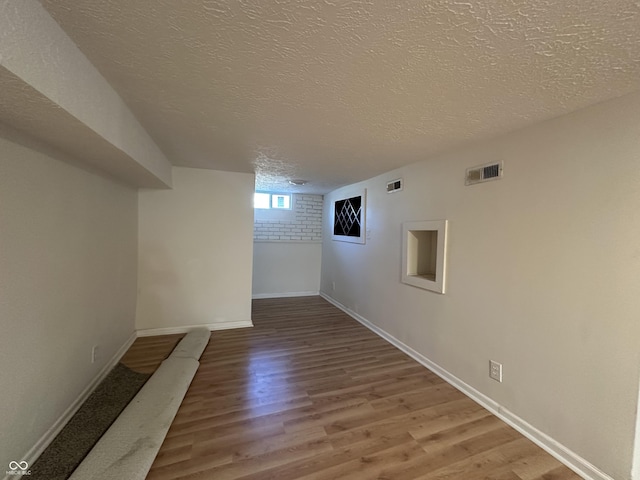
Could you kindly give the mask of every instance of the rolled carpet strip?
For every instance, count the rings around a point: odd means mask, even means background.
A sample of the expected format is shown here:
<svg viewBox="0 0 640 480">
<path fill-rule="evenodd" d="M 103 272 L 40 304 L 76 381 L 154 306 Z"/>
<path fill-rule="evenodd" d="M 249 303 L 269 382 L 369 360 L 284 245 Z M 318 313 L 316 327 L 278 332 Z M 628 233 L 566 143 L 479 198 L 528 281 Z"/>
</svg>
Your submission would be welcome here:
<svg viewBox="0 0 640 480">
<path fill-rule="evenodd" d="M 132 370 L 122 363 L 118 363 L 81 406 L 51 443 L 30 467 L 31 473 L 28 480 L 67 480 L 90 451 L 149 379 L 151 375 L 137 372 Z"/>
<path fill-rule="evenodd" d="M 70 480 L 109 480 L 114 479 L 144 480 L 147 475 L 190 384 L 199 366 L 198 360 L 208 341 L 210 334 L 209 330 L 199 329 L 187 334 L 174 351 L 160 366 L 85 458 L 71 476 Z"/>
<path fill-rule="evenodd" d="M 199 328 L 191 331 L 180 341 L 170 355 L 170 357 L 177 358 L 192 358 L 196 360 L 199 360 L 210 339 L 211 334 L 209 330 L 205 328 Z"/>
</svg>

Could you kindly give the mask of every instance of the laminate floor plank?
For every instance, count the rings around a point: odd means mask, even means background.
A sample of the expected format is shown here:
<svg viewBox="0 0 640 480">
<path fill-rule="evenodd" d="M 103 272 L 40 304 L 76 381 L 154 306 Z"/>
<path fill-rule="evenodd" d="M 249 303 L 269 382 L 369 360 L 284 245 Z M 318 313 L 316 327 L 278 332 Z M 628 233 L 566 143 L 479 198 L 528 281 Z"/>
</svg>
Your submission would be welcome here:
<svg viewBox="0 0 640 480">
<path fill-rule="evenodd" d="M 306 459 L 292 462 L 274 469 L 262 470 L 243 478 L 243 480 L 296 480 L 302 478 L 324 475 L 324 472 L 329 471 L 337 479 L 341 478 L 341 469 L 353 466 L 353 461 L 357 463 L 368 456 L 401 445 L 415 445 L 413 439 L 405 432 L 391 433 L 379 438 L 372 438 L 351 444 L 348 448 L 342 448 Z"/>
<path fill-rule="evenodd" d="M 184 336 L 184 334 L 174 334 L 170 335 L 142 337 L 137 338 L 121 359 L 120 362 L 132 370 L 141 373 L 150 374 L 154 372 L 158 367 L 169 355 L 173 350 L 177 344 Z"/>
<path fill-rule="evenodd" d="M 552 473 L 554 469 L 558 467 L 557 460 L 546 452 L 540 448 L 530 456 L 511 464 L 511 468 L 520 478 L 520 480 L 535 480 L 540 479 L 542 475 Z"/>
<path fill-rule="evenodd" d="M 319 297 L 254 300 L 253 305 L 253 328 L 215 331 L 200 360 L 201 364 L 147 478 L 151 480 L 271 480 L 446 480 L 576 480 L 579 476 L 432 372 Z M 155 369 L 182 336 L 145 337 L 127 357 L 128 362 L 146 370 Z"/>
</svg>

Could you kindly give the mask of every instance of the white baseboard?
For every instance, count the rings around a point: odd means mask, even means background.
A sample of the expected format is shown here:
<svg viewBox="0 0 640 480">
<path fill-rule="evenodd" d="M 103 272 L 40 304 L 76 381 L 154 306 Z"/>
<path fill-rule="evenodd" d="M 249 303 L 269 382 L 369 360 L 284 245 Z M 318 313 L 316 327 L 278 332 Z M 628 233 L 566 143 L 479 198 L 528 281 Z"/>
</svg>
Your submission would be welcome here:
<svg viewBox="0 0 640 480">
<path fill-rule="evenodd" d="M 482 406 L 501 419 L 581 476 L 587 480 L 614 480 L 614 479 L 577 454 L 521 418 L 503 407 L 489 397 L 469 385 L 423 355 L 405 344 L 357 313 L 346 307 L 339 302 L 323 292 L 319 292 L 320 296 L 405 353 Z"/>
<path fill-rule="evenodd" d="M 96 376 L 61 415 L 58 419 L 42 436 L 26 454 L 20 459 L 32 465 L 42 453 L 51 443 L 86 400 L 93 392 L 96 388 L 119 361 L 133 343 L 137 337 L 134 331 L 132 334 L 113 356 L 104 366 Z M 12 475 L 5 475 L 4 480 L 19 478 L 18 476 Z"/>
<path fill-rule="evenodd" d="M 223 322 L 219 323 L 205 324 L 191 325 L 161 328 L 145 329 L 137 330 L 137 336 L 140 337 L 164 335 L 186 333 L 195 328 L 207 328 L 211 331 L 241 328 L 253 327 L 253 323 L 250 319 L 245 321 Z"/>
<path fill-rule="evenodd" d="M 295 297 L 314 296 L 318 296 L 320 291 L 304 291 L 302 292 L 298 292 L 276 293 L 272 293 L 256 294 L 252 295 L 252 299 L 258 299 L 281 298 Z"/>
</svg>

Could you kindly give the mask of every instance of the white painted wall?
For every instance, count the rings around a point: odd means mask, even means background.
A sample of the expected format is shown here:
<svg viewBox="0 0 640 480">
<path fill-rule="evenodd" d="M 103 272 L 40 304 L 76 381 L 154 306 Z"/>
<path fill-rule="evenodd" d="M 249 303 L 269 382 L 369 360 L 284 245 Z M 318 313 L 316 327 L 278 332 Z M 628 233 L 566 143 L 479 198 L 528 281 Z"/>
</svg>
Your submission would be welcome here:
<svg viewBox="0 0 640 480">
<path fill-rule="evenodd" d="M 629 479 L 631 474 L 640 374 L 640 214 L 640 93 L 636 93 L 494 139 L 408 166 L 356 185 L 368 188 L 367 244 L 361 245 L 331 241 L 329 217 L 325 215 L 321 290 L 545 433 L 614 478 Z M 446 219 L 450 220 L 447 294 L 441 295 L 400 283 L 401 222 Z M 465 188 L 464 168 L 496 160 L 504 160 L 504 179 Z M 504 382 L 500 384 L 488 378 L 489 358 L 504 364 Z M 387 181 L 403 176 L 405 191 L 389 195 L 384 192 Z M 326 195 L 325 210 L 340 196 L 344 189 Z"/>
<path fill-rule="evenodd" d="M 9 462 L 26 460 L 25 455 L 56 422 L 133 334 L 136 298 L 137 213 L 137 195 L 135 190 L 57 160 L 45 147 L 30 145 L 28 139 L 20 139 L 27 147 L 6 139 L 7 129 L 0 127 L 0 330 L 0 471 L 6 470 Z M 91 349 L 94 344 L 100 344 L 100 357 L 97 363 L 91 364 Z"/>
<path fill-rule="evenodd" d="M 280 297 L 306 295 L 317 295 L 320 288 L 320 278 L 322 247 L 321 242 L 275 242 L 255 241 L 254 246 L 253 284 L 252 289 L 254 298 Z"/>
<path fill-rule="evenodd" d="M 254 209 L 254 248 L 252 298 L 263 298 L 308 295 L 318 295 L 320 286 L 323 195 L 293 194 L 292 210 L 262 209 Z"/>
<path fill-rule="evenodd" d="M 637 413 L 636 418 L 636 430 L 634 451 L 632 473 L 631 480 L 640 480 L 640 391 L 639 393 L 639 397 Z"/>
<path fill-rule="evenodd" d="M 206 325 L 212 328 L 226 328 L 251 325 L 251 298 L 253 243 L 253 209 L 254 175 L 177 167 L 173 167 L 173 190 L 139 190 L 139 274 L 136 328 L 140 330 L 157 329 L 174 329 L 194 325 Z"/>
</svg>

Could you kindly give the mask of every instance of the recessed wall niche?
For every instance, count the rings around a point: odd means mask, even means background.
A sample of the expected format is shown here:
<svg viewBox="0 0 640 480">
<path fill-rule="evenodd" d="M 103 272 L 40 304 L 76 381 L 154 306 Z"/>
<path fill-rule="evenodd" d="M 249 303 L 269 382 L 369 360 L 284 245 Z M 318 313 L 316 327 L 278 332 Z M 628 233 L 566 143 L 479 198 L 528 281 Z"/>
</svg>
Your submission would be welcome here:
<svg viewBox="0 0 640 480">
<path fill-rule="evenodd" d="M 405 222 L 403 228 L 402 282 L 417 287 L 443 294 L 445 293 L 446 261 L 447 230 L 448 224 L 447 220 L 435 220 L 437 221 Z"/>
</svg>

